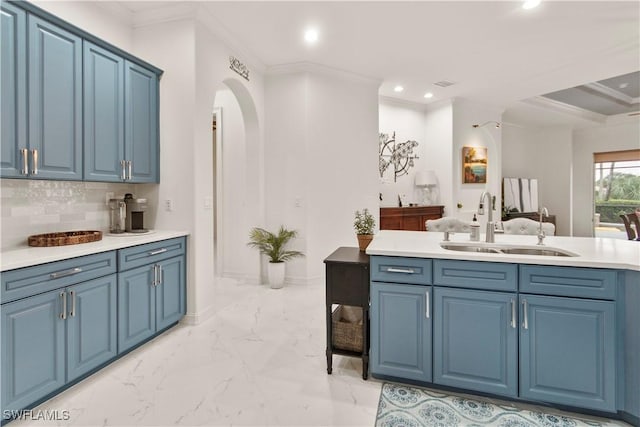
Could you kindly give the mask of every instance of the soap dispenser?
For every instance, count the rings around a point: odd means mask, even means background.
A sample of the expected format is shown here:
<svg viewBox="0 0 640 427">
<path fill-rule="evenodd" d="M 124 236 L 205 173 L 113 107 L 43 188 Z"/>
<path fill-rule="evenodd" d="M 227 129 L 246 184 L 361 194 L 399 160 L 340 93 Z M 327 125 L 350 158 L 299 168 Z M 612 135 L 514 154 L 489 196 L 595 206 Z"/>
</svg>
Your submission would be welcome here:
<svg viewBox="0 0 640 427">
<path fill-rule="evenodd" d="M 470 226 L 470 240 L 473 241 L 479 241 L 480 239 L 480 226 L 477 219 L 476 214 L 474 214 L 472 222 Z"/>
</svg>

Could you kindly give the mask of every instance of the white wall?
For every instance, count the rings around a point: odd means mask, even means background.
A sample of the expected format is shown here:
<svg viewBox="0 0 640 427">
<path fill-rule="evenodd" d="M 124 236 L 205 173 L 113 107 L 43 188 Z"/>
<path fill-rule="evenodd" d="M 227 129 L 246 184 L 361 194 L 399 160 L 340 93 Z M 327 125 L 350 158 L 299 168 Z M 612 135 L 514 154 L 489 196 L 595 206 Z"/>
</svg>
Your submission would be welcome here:
<svg viewBox="0 0 640 427">
<path fill-rule="evenodd" d="M 490 124 L 480 128 L 473 128 L 473 124 L 480 124 L 490 121 L 500 122 L 502 110 L 485 105 L 474 103 L 464 99 L 455 99 L 453 103 L 453 133 L 452 154 L 453 158 L 452 197 L 454 204 L 462 203 L 463 207 L 457 210 L 457 216 L 465 220 L 471 220 L 478 208 L 480 195 L 484 191 L 489 191 L 491 195 L 496 197 L 496 210 L 492 212 L 494 221 L 499 221 L 501 210 L 502 150 L 502 128 L 496 129 L 494 125 Z M 487 184 L 463 184 L 462 151 L 462 146 L 469 146 L 486 147 L 488 156 L 487 169 Z M 485 223 L 489 217 L 486 212 L 484 216 L 477 217 L 481 224 Z"/>
<path fill-rule="evenodd" d="M 429 157 L 427 149 L 425 122 L 426 118 L 424 105 L 414 104 L 381 97 L 379 101 L 379 131 L 391 137 L 394 131 L 396 135 L 396 143 L 402 143 L 408 140 L 415 140 L 419 144 L 414 150 L 414 154 L 420 158 L 414 161 L 414 167 L 410 168 L 407 175 L 399 176 L 394 182 L 394 167 L 390 165 L 380 180 L 379 190 L 382 195 L 381 206 L 398 206 L 398 195 L 406 195 L 407 202 L 422 204 L 423 198 L 423 192 L 414 185 L 415 175 L 417 171 L 433 170 L 435 166 L 434 162 Z"/>
<path fill-rule="evenodd" d="M 367 208 L 378 218 L 377 138 L 378 120 L 377 97 L 378 82 L 365 81 L 345 75 L 334 74 L 310 65 L 306 68 L 285 70 L 267 77 L 265 110 L 267 114 L 265 131 L 266 149 L 266 187 L 267 225 L 274 229 L 281 224 L 299 231 L 300 235 L 292 247 L 306 252 L 306 257 L 287 264 L 287 281 L 319 283 L 323 275 L 324 267 L 322 260 L 339 246 L 356 246 L 356 239 L 352 224 L 354 210 Z"/>
<path fill-rule="evenodd" d="M 572 129 L 568 126 L 556 126 L 544 128 L 534 128 L 520 127 L 506 124 L 503 128 L 502 173 L 503 177 L 526 178 L 534 178 L 538 180 L 539 206 L 548 208 L 549 213 L 556 216 L 556 235 L 571 235 L 571 195 L 572 139 Z"/>
<path fill-rule="evenodd" d="M 436 202 L 444 206 L 444 216 L 456 216 L 458 212 L 453 197 L 453 153 L 452 149 L 453 133 L 453 107 L 452 100 L 446 100 L 430 104 L 427 108 L 426 119 L 426 129 L 425 142 L 429 165 L 432 165 L 438 180 L 438 185 L 435 190 L 436 196 Z"/>
<path fill-rule="evenodd" d="M 35 0 L 32 3 L 42 9 L 112 44 L 117 47 L 126 51 L 131 51 L 133 44 L 133 31 L 131 23 L 131 18 L 124 10 L 117 13 L 118 9 L 117 5 L 113 4 L 97 2 L 67 1 Z"/>
<path fill-rule="evenodd" d="M 572 177 L 573 187 L 571 197 L 573 208 L 573 235 L 578 236 L 593 236 L 593 217 L 594 212 L 593 189 L 594 178 L 593 161 L 593 153 L 600 152 L 617 151 L 635 149 L 640 149 L 640 119 L 636 117 L 631 121 L 623 123 L 577 130 L 573 131 L 573 141 L 572 152 L 573 172 Z"/>
</svg>

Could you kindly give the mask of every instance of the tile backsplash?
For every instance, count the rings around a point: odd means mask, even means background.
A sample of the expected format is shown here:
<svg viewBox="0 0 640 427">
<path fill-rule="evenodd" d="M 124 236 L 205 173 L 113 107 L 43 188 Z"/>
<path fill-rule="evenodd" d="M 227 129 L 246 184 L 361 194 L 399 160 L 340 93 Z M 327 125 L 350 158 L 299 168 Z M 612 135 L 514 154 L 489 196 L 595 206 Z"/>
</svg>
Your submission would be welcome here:
<svg viewBox="0 0 640 427">
<path fill-rule="evenodd" d="M 0 246 L 2 250 L 25 245 L 28 235 L 60 231 L 85 230 L 94 230 L 109 231 L 109 209 L 105 202 L 106 192 L 113 192 L 116 197 L 121 197 L 126 193 L 136 193 L 136 184 L 63 181 L 0 179 L 0 204 L 1 208 L 0 239 Z"/>
</svg>

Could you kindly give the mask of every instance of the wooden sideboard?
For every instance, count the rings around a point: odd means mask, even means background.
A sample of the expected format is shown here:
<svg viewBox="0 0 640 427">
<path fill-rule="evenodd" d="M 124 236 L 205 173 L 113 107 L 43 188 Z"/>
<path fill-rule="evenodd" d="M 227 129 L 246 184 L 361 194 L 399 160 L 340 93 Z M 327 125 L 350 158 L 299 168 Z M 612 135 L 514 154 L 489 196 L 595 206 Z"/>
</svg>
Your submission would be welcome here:
<svg viewBox="0 0 640 427">
<path fill-rule="evenodd" d="M 380 230 L 399 230 L 422 231 L 426 231 L 425 221 L 431 219 L 438 219 L 443 216 L 444 206 L 440 205 L 435 205 L 431 206 L 394 207 L 380 207 Z"/>
</svg>

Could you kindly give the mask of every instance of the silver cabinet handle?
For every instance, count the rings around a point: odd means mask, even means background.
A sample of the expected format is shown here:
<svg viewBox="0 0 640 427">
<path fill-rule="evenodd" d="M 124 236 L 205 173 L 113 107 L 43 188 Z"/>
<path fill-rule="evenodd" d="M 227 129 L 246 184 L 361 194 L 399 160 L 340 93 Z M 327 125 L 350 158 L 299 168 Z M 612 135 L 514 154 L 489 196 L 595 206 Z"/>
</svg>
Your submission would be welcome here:
<svg viewBox="0 0 640 427">
<path fill-rule="evenodd" d="M 161 265 L 158 265 L 158 285 L 162 285 L 163 283 L 163 270 Z"/>
<path fill-rule="evenodd" d="M 31 150 L 32 156 L 32 169 L 31 174 L 33 175 L 37 175 L 38 173 L 38 151 L 37 149 L 33 149 Z"/>
<path fill-rule="evenodd" d="M 128 161 L 127 162 L 128 176 L 128 180 L 131 180 L 132 178 L 132 161 L 130 160 Z"/>
<path fill-rule="evenodd" d="M 74 275 L 79 273 L 83 271 L 81 268 L 75 268 L 68 270 L 59 272 L 51 273 L 50 275 L 50 279 L 55 279 L 68 276 Z"/>
<path fill-rule="evenodd" d="M 512 328 L 516 328 L 516 306 L 515 299 L 511 299 L 510 303 L 511 305 L 511 321 L 510 323 Z"/>
<path fill-rule="evenodd" d="M 126 172 L 125 168 L 126 162 L 125 160 L 121 160 L 120 165 L 121 163 L 121 178 L 122 180 L 126 180 Z"/>
<path fill-rule="evenodd" d="M 75 317 L 76 309 L 76 292 L 72 290 L 70 291 L 71 301 L 71 309 L 69 313 L 69 314 L 71 317 Z"/>
<path fill-rule="evenodd" d="M 425 296 L 425 303 L 426 307 L 425 312 L 426 319 L 429 319 L 430 317 L 430 292 L 428 291 L 426 291 Z"/>
<path fill-rule="evenodd" d="M 61 320 L 66 320 L 67 316 L 67 305 L 66 296 L 65 292 L 60 292 L 60 294 L 59 295 L 62 300 L 62 311 L 59 316 Z"/>
<path fill-rule="evenodd" d="M 164 248 L 157 250 L 148 252 L 148 255 L 151 256 L 160 254 L 168 251 L 168 249 Z"/>
<path fill-rule="evenodd" d="M 26 148 L 24 148 L 20 150 L 22 157 L 22 167 L 21 174 L 24 175 L 28 175 L 29 171 L 28 164 L 28 158 L 29 150 Z"/>
<path fill-rule="evenodd" d="M 397 273 L 414 274 L 415 272 L 415 270 L 411 269 L 397 268 L 389 267 L 385 270 L 388 272 L 393 273 Z"/>
<path fill-rule="evenodd" d="M 154 264 L 153 267 L 153 274 L 152 287 L 155 287 L 157 284 L 158 277 L 157 270 L 157 264 Z"/>
<path fill-rule="evenodd" d="M 526 330 L 528 330 L 528 304 L 525 298 L 522 302 L 523 308 L 523 328 Z"/>
</svg>

